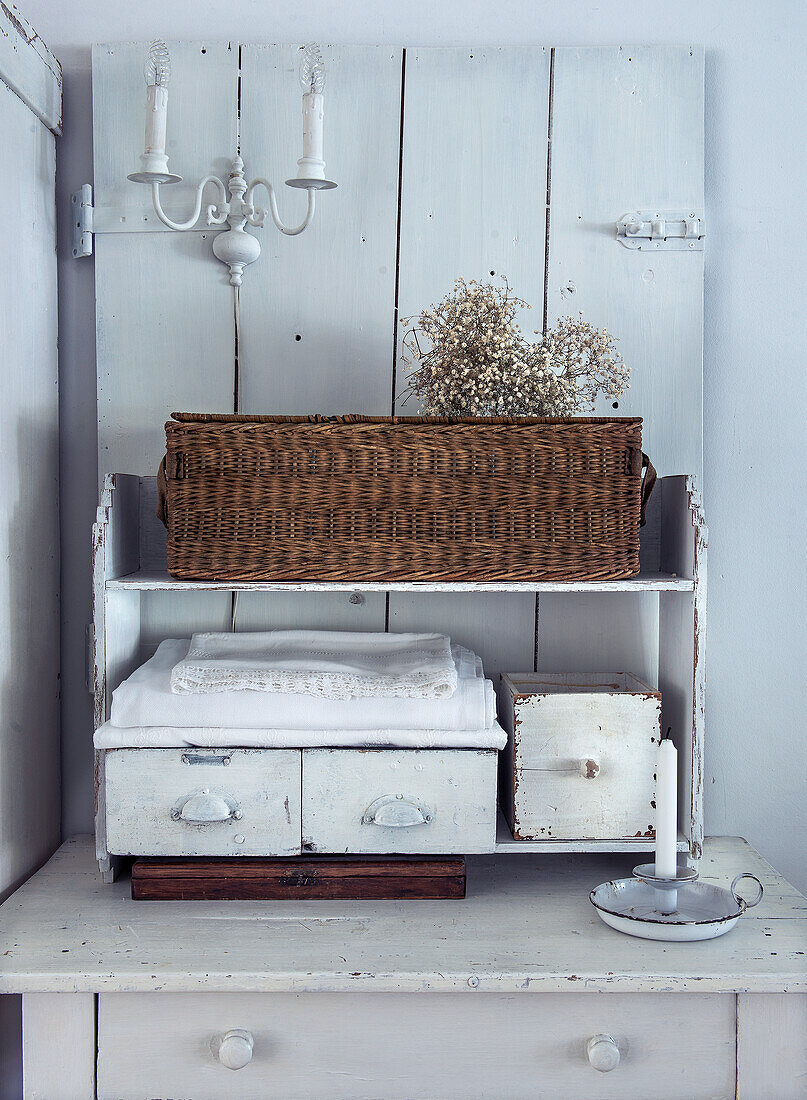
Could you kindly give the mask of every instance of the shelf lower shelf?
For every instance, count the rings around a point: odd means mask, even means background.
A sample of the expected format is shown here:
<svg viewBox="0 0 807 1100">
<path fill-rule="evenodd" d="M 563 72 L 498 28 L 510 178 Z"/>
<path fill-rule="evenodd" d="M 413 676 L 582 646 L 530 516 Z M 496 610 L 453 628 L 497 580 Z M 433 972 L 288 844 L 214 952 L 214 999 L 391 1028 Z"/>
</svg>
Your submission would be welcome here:
<svg viewBox="0 0 807 1100">
<path fill-rule="evenodd" d="M 586 593 L 609 592 L 657 592 L 668 591 L 693 592 L 694 580 L 672 574 L 654 573 L 642 573 L 634 577 L 620 580 L 585 581 L 481 582 L 428 582 L 387 581 L 324 582 L 222 581 L 189 581 L 172 579 L 167 573 L 153 570 L 141 570 L 105 582 L 107 590 L 162 591 L 311 592 L 575 592 Z"/>
<path fill-rule="evenodd" d="M 640 853 L 653 852 L 655 844 L 654 838 L 590 839 L 566 840 L 559 839 L 534 841 L 515 840 L 501 811 L 498 816 L 495 852 L 499 854 L 572 853 L 626 853 L 631 852 Z M 679 852 L 689 852 L 689 844 L 680 834 L 677 846 Z"/>
</svg>

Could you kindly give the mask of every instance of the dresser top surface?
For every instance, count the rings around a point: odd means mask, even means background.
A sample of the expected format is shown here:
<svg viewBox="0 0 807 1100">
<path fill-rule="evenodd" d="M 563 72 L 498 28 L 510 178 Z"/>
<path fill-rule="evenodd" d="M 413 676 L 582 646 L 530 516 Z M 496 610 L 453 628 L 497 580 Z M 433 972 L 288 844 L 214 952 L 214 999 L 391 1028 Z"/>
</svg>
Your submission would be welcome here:
<svg viewBox="0 0 807 1100">
<path fill-rule="evenodd" d="M 589 890 L 606 879 L 629 876 L 636 858 L 629 855 L 537 855 L 468 858 L 468 897 L 463 901 L 132 902 L 128 874 L 109 886 L 99 879 L 91 837 L 68 839 L 49 862 L 0 907 L 0 993 L 104 991 L 457 991 L 478 992 L 643 991 L 807 992 L 807 901 L 741 838 L 710 838 L 700 864 L 701 879 L 728 887 L 735 874 L 751 872 L 763 881 L 766 896 L 725 937 L 701 943 L 679 944 L 643 941 L 614 932 L 600 921 L 588 898 Z"/>
</svg>

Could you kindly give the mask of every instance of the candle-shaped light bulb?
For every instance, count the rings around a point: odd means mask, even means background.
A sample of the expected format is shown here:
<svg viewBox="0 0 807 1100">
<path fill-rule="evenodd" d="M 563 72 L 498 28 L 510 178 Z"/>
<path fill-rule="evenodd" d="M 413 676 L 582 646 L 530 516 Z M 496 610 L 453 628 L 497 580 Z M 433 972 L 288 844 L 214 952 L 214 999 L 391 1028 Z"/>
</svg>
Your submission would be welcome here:
<svg viewBox="0 0 807 1100">
<path fill-rule="evenodd" d="M 151 43 L 144 69 L 145 80 L 147 85 L 155 85 L 166 88 L 170 79 L 170 54 L 164 40 L 156 39 Z"/>
<path fill-rule="evenodd" d="M 325 177 L 323 129 L 324 106 L 325 66 L 320 48 L 317 44 L 309 43 L 302 50 L 299 68 L 299 80 L 303 91 L 302 100 L 303 144 L 302 156 L 297 160 L 298 172 L 294 179 L 285 181 L 292 187 L 312 189 L 331 189 L 337 185 Z"/>
<path fill-rule="evenodd" d="M 297 162 L 302 176 L 312 178 L 324 178 L 323 106 L 324 102 L 325 67 L 319 46 L 311 42 L 303 50 L 299 70 L 300 83 L 303 90 L 302 102 L 303 144 L 302 158 Z"/>
<path fill-rule="evenodd" d="M 299 80 L 304 93 L 314 93 L 323 94 L 325 83 L 325 66 L 319 45 L 315 43 L 309 43 L 304 47 L 299 68 Z"/>
<path fill-rule="evenodd" d="M 157 39 L 151 44 L 144 68 L 144 74 L 147 86 L 146 126 L 145 133 L 145 153 L 147 157 L 155 155 L 164 156 L 166 147 L 167 100 L 167 87 L 170 77 L 170 54 L 164 41 Z"/>
</svg>

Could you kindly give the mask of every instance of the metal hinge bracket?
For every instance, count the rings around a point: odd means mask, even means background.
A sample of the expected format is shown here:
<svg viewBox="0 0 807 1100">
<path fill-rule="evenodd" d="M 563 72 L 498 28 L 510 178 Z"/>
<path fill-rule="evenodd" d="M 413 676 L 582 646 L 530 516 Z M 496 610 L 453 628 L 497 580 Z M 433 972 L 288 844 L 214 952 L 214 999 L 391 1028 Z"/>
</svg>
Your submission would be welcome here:
<svg viewBox="0 0 807 1100">
<path fill-rule="evenodd" d="M 617 240 L 625 247 L 636 250 L 675 250 L 702 251 L 704 247 L 705 227 L 704 219 L 693 212 L 661 212 L 644 210 L 626 214 L 617 221 L 616 226 Z"/>
<path fill-rule="evenodd" d="M 72 253 L 75 258 L 92 255 L 93 250 L 93 219 L 92 188 L 90 184 L 84 184 L 72 194 Z"/>
</svg>

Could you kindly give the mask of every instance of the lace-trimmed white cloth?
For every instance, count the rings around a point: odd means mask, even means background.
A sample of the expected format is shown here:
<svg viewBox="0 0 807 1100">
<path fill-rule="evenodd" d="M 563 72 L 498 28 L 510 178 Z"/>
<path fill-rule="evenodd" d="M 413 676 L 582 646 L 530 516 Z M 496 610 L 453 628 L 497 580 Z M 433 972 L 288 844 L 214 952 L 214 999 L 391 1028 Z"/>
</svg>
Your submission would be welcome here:
<svg viewBox="0 0 807 1100">
<path fill-rule="evenodd" d="M 494 721 L 496 710 L 495 694 L 490 680 L 485 679 L 480 658 L 460 647 L 453 647 L 458 678 L 457 690 L 451 697 L 436 699 L 387 699 L 379 697 L 342 700 L 325 700 L 313 696 L 248 691 L 178 695 L 171 692 L 171 671 L 187 657 L 190 641 L 186 639 L 164 639 L 154 654 L 113 691 L 111 722 L 118 727 L 160 726 L 320 730 L 324 728 L 353 730 L 404 729 L 476 730 L 489 729 Z"/>
<path fill-rule="evenodd" d="M 451 697 L 457 689 L 457 673 L 449 638 L 440 634 L 348 632 L 307 630 L 282 630 L 265 632 L 227 633 L 214 632 L 193 634 L 187 657 L 172 668 L 171 689 L 174 694 L 207 694 L 238 691 L 301 694 L 341 700 L 372 697 L 437 699 Z"/>
</svg>

